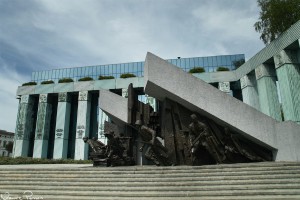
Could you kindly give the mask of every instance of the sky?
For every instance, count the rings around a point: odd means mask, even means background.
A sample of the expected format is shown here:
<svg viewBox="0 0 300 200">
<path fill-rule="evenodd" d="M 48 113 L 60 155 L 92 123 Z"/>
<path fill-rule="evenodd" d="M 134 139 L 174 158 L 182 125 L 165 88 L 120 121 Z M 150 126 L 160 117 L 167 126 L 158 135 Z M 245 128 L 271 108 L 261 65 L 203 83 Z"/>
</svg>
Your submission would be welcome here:
<svg viewBox="0 0 300 200">
<path fill-rule="evenodd" d="M 259 33 L 255 32 L 253 24 L 259 19 L 259 9 L 255 0 L 25 0 L 0 0 L 0 129 L 15 132 L 18 103 L 16 96 L 17 87 L 31 80 L 31 72 L 59 68 L 142 61 L 144 60 L 147 52 L 151 52 L 163 58 L 168 59 L 180 57 L 195 57 L 245 53 L 246 60 L 253 56 L 265 46 L 259 38 Z"/>
</svg>

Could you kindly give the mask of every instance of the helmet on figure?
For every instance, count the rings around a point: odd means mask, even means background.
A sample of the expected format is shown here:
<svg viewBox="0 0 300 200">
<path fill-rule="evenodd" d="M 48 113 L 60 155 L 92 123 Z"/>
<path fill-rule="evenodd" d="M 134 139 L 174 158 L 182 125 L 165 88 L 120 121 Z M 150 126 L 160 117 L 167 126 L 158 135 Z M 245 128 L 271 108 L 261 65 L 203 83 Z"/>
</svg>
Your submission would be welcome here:
<svg viewBox="0 0 300 200">
<path fill-rule="evenodd" d="M 140 126 L 142 125 L 142 121 L 141 120 L 137 120 L 135 123 L 135 125 Z"/>
<path fill-rule="evenodd" d="M 85 136 L 85 137 L 82 138 L 85 143 L 86 143 L 89 138 Z"/>
<path fill-rule="evenodd" d="M 190 116 L 193 121 L 194 121 L 198 119 L 196 114 L 193 114 Z"/>
</svg>

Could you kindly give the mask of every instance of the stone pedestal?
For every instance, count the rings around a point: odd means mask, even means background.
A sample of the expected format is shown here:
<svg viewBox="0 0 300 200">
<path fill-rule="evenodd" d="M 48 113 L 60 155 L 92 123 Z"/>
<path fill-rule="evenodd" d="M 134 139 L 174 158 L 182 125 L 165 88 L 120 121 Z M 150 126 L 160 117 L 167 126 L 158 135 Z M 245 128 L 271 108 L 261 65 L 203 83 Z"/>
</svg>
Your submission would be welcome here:
<svg viewBox="0 0 300 200">
<path fill-rule="evenodd" d="M 88 92 L 89 91 L 83 91 L 79 92 L 78 102 L 77 121 L 76 133 L 75 150 L 75 154 L 74 159 L 77 160 L 84 160 L 88 159 L 88 144 L 84 143 L 83 138 L 83 137 L 87 136 L 88 137 L 89 136 L 90 120 L 90 105 L 91 107 L 90 96 Z"/>
<path fill-rule="evenodd" d="M 276 83 L 276 77 L 275 66 L 271 65 L 263 64 L 258 67 L 255 70 L 256 77 L 257 81 L 257 85 L 259 97 L 260 109 L 263 113 L 279 121 L 282 121 L 280 105 L 278 95 Z"/>
<path fill-rule="evenodd" d="M 298 56 L 296 51 L 288 50 L 284 50 L 274 57 L 274 59 L 278 81 L 281 97 L 282 107 L 285 121 L 290 120 L 295 122 L 300 123 L 300 94 L 299 90 L 300 86 L 300 68 Z"/>
<path fill-rule="evenodd" d="M 71 111 L 70 96 L 68 93 L 59 93 L 58 96 L 57 116 L 56 119 L 55 136 L 54 149 L 53 158 L 56 159 L 65 159 L 67 158 L 68 144 L 69 134 L 70 114 Z"/>
<path fill-rule="evenodd" d="M 39 101 L 37 117 L 36 125 L 35 138 L 34 145 L 33 158 L 47 158 L 48 148 L 49 133 L 50 129 L 50 125 L 52 110 L 52 106 L 49 102 L 49 95 L 47 94 L 40 94 Z"/>
<path fill-rule="evenodd" d="M 254 74 L 248 74 L 240 79 L 241 86 L 243 99 L 243 102 L 254 108 L 258 110 L 260 110 L 259 100 L 258 98 L 258 94 L 256 86 L 256 79 Z"/>
<path fill-rule="evenodd" d="M 18 112 L 16 126 L 15 134 L 14 149 L 13 157 L 24 157 L 28 156 L 29 150 L 29 144 L 30 134 L 32 133 L 33 123 L 34 122 L 33 115 L 33 108 L 34 100 L 32 96 L 30 95 L 23 95 L 20 100 Z"/>
</svg>

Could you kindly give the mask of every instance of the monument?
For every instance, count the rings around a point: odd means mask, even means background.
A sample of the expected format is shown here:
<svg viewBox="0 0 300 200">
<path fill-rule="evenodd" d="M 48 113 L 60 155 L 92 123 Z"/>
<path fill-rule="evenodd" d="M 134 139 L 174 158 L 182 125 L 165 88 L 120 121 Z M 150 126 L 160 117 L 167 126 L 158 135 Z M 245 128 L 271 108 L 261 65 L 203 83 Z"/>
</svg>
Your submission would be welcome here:
<svg viewBox="0 0 300 200">
<path fill-rule="evenodd" d="M 77 68 L 53 70 L 33 73 L 32 81 L 36 81 L 37 85 L 19 87 L 16 96 L 20 99 L 16 127 L 16 134 L 13 153 L 15 158 L 19 156 L 54 159 L 67 158 L 79 160 L 88 159 L 88 143 L 93 144 L 93 136 L 106 144 L 106 138 L 111 138 L 112 148 L 105 145 L 105 154 L 99 152 L 102 148 L 90 148 L 101 159 L 118 157 L 123 161 L 126 156 L 132 158 L 135 164 L 180 165 L 191 165 L 267 161 L 300 161 L 300 126 L 300 103 L 299 99 L 300 77 L 299 69 L 300 53 L 300 36 L 299 32 L 300 22 L 298 22 L 241 66 L 235 70 L 232 63 L 241 59 L 244 55 L 233 55 L 197 58 L 185 58 L 165 60 L 148 52 L 145 62 L 118 64 L 114 65 L 88 66 L 79 72 Z M 186 73 L 191 69 L 201 66 L 201 62 L 209 73 L 193 74 Z M 137 77 L 124 79 L 120 78 L 121 69 L 126 69 L 125 73 L 134 73 Z M 215 68 L 222 65 L 230 66 L 231 71 L 223 72 L 214 72 Z M 96 80 L 99 74 L 114 75 L 114 79 Z M 114 126 L 113 133 L 105 130 L 105 120 Z M 59 83 L 67 74 L 75 82 Z M 75 81 L 84 76 L 94 76 L 92 81 Z M 54 79 L 54 84 L 40 84 L 46 79 Z M 114 142 L 115 136 L 123 150 L 113 150 L 118 143 Z M 214 65 L 206 66 L 204 60 L 210 60 Z"/>
<path fill-rule="evenodd" d="M 144 93 L 157 99 L 159 106 L 158 112 L 154 112 L 154 108 L 147 104 L 139 102 L 131 83 L 128 88 L 128 99 L 115 95 L 108 91 L 100 91 L 100 108 L 110 116 L 113 123 L 126 127 L 127 132 L 135 141 L 139 141 L 142 151 L 145 145 L 147 150 L 141 155 L 157 165 L 192 165 L 271 161 L 276 160 L 297 159 L 299 153 L 297 144 L 300 142 L 299 125 L 292 122 L 279 122 L 238 100 L 172 65 L 164 60 L 148 52 L 145 63 Z M 129 150 L 137 149 L 139 144 L 135 143 Z M 115 105 L 108 100 L 113 97 Z M 282 140 L 282 133 L 285 133 L 285 140 Z M 122 112 L 115 110 L 122 107 Z M 166 79 L 166 75 L 172 77 Z"/>
</svg>

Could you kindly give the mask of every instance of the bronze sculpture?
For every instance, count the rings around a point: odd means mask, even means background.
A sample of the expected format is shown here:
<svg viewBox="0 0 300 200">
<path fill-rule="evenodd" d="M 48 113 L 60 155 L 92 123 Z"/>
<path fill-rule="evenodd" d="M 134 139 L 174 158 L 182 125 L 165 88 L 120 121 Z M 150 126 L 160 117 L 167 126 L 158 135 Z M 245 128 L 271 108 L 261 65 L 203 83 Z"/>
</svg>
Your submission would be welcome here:
<svg viewBox="0 0 300 200">
<path fill-rule="evenodd" d="M 133 165 L 134 161 L 132 157 L 128 155 L 127 147 L 128 146 L 124 145 L 124 139 L 125 141 L 131 139 L 128 137 L 121 137 L 115 136 L 113 131 L 110 131 L 103 134 L 108 138 L 108 144 L 106 145 L 99 141 L 94 138 L 92 139 L 87 138 L 89 137 L 84 137 L 83 139 L 85 143 L 88 143 L 92 151 L 91 150 L 89 158 L 93 160 L 94 166 L 100 166 L 102 165 L 114 167 L 112 166 L 120 166 Z"/>
<path fill-rule="evenodd" d="M 88 143 L 92 151 L 90 153 L 89 158 L 93 160 L 93 165 L 95 166 L 106 165 L 107 163 L 107 159 L 106 161 L 107 155 L 107 149 L 106 145 L 99 141 L 95 138 L 90 139 L 87 137 L 83 137 L 83 141 L 86 143 Z"/>
<path fill-rule="evenodd" d="M 148 146 L 145 153 L 145 157 L 155 163 L 155 165 L 160 166 L 165 166 L 174 165 L 169 160 L 168 156 L 168 152 L 167 148 L 163 146 L 156 136 L 156 132 L 152 129 L 142 124 L 141 120 L 137 120 L 135 124 L 137 126 L 140 137 L 141 135 L 142 143 L 143 143 L 141 149 L 140 147 L 140 151 L 143 151 L 144 146 L 148 144 Z"/>
<path fill-rule="evenodd" d="M 192 158 L 193 162 L 195 161 L 196 153 L 198 149 L 200 146 L 204 147 L 207 151 L 213 158 L 217 164 L 221 164 L 226 158 L 223 150 L 220 143 L 210 130 L 209 130 L 207 125 L 199 121 L 196 115 L 192 114 L 191 116 L 192 122 L 189 126 L 189 133 L 191 149 Z"/>
<path fill-rule="evenodd" d="M 131 83 L 128 88 L 127 121 L 120 123 L 118 120 L 109 122 L 106 121 L 104 125 L 104 134 L 108 139 L 108 145 L 102 144 L 93 139 L 84 138 L 91 148 L 90 158 L 93 159 L 95 165 L 105 164 L 107 166 L 130 165 L 141 160 L 142 164 L 147 164 L 140 158 L 141 154 L 138 151 L 144 152 L 143 157 L 151 161 L 156 165 L 166 166 L 175 165 L 200 165 L 230 163 L 268 161 L 272 160 L 272 151 L 239 134 L 232 129 L 225 127 L 214 120 L 207 117 L 198 112 L 191 110 L 179 103 L 167 98 L 158 102 L 155 110 L 151 105 L 142 102 L 138 100 L 138 96 L 142 91 L 135 90 Z M 141 138 L 142 146 L 138 147 Z"/>
</svg>

